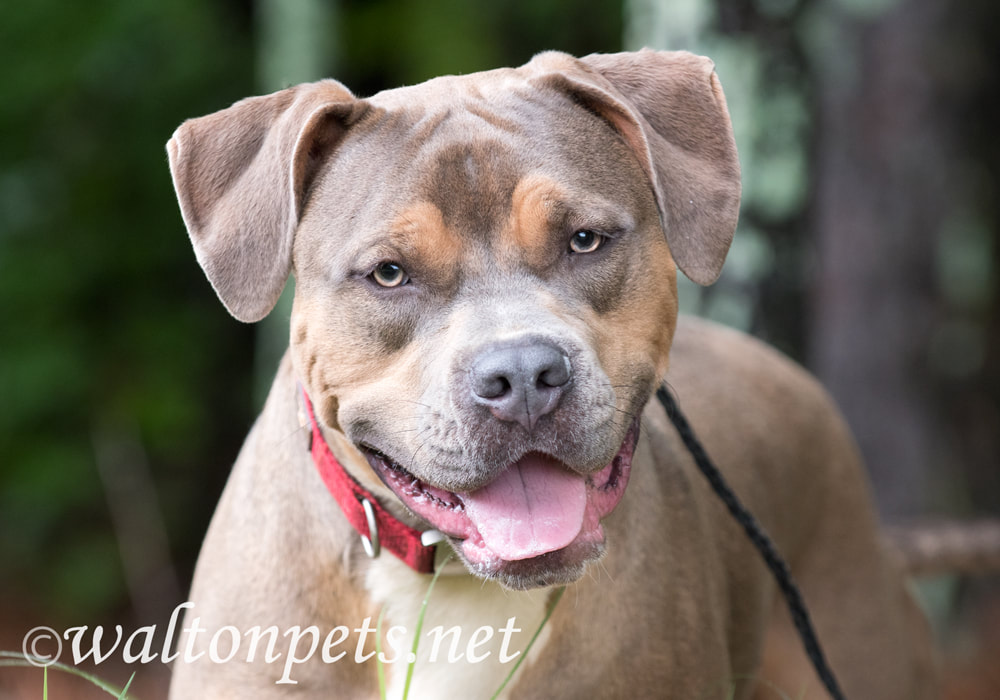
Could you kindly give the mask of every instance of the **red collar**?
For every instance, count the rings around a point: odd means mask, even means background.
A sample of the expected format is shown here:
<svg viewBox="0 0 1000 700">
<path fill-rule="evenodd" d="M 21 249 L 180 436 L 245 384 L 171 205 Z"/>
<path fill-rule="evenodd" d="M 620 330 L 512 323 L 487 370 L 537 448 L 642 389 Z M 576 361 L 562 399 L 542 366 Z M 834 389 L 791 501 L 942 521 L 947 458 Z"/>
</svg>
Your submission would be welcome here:
<svg viewBox="0 0 1000 700">
<path fill-rule="evenodd" d="M 304 389 L 300 388 L 311 427 L 310 451 L 314 462 L 323 481 L 349 522 L 361 536 L 367 553 L 374 559 L 383 547 L 388 550 L 419 573 L 434 573 L 435 546 L 425 546 L 421 539 L 424 533 L 409 526 L 396 518 L 379 504 L 376 498 L 356 481 L 335 458 L 323 436 L 311 402 Z"/>
</svg>

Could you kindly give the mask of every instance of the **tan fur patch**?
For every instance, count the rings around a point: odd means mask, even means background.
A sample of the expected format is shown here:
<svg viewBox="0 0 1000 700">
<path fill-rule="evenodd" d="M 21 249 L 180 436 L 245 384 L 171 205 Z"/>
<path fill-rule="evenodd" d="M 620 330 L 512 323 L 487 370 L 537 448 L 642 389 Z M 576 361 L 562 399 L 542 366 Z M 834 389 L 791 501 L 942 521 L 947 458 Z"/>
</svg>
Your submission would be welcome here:
<svg viewBox="0 0 1000 700">
<path fill-rule="evenodd" d="M 657 380 L 667 372 L 669 353 L 677 321 L 676 280 L 676 265 L 667 251 L 666 243 L 655 239 L 647 249 L 649 260 L 656 262 L 657 268 L 644 272 L 647 291 L 633 303 L 626 304 L 600 321 L 595 319 L 594 325 L 601 329 L 601 336 L 597 342 L 598 351 L 606 368 L 626 368 L 623 377 L 611 377 L 613 382 L 626 381 L 636 370 L 633 364 L 637 346 L 649 348 L 649 358 L 655 358 L 655 369 Z M 623 343 L 620 336 L 621 330 L 627 328 L 633 337 L 632 343 Z"/>
<path fill-rule="evenodd" d="M 394 220 L 390 227 L 390 240 L 408 258 L 418 261 L 425 273 L 431 275 L 435 281 L 442 282 L 454 275 L 462 254 L 462 243 L 458 236 L 449 231 L 445 224 L 441 210 L 431 202 L 421 201 L 406 208 Z"/>
<path fill-rule="evenodd" d="M 551 179 L 543 175 L 533 174 L 520 179 L 513 193 L 512 200 L 509 229 L 512 242 L 519 250 L 513 251 L 531 267 L 541 267 L 562 252 L 551 245 L 550 233 L 559 212 L 558 203 L 563 196 L 559 185 Z"/>
</svg>

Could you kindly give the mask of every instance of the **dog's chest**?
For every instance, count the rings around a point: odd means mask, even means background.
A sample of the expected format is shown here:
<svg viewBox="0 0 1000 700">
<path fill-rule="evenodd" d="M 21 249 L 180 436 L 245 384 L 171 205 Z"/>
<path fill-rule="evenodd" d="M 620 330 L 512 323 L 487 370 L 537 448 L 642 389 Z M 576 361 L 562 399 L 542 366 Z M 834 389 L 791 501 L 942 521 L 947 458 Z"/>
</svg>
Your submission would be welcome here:
<svg viewBox="0 0 1000 700">
<path fill-rule="evenodd" d="M 544 617 L 549 591 L 537 590 L 523 592 L 506 590 L 495 583 L 474 578 L 452 563 L 437 581 L 428 602 L 418 644 L 408 696 L 410 700 L 450 697 L 489 698 L 494 694 L 514 668 Z M 366 578 L 366 587 L 374 603 L 385 611 L 382 627 L 388 699 L 395 700 L 402 697 L 421 605 L 427 593 L 432 577 L 418 574 L 394 558 L 382 557 L 371 562 Z M 548 640 L 548 629 L 543 629 L 517 675 L 538 656 Z M 513 687 L 516 676 L 505 690 Z"/>
</svg>

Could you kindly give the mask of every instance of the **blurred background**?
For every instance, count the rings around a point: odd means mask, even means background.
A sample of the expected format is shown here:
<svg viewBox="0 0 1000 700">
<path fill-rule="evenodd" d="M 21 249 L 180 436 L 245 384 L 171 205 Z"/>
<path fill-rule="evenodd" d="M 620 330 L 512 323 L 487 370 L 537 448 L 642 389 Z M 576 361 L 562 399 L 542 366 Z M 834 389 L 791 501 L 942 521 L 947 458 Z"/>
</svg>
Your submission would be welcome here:
<svg viewBox="0 0 1000 700">
<path fill-rule="evenodd" d="M 1000 118 L 1000 4 L 988 0 L 534 0 L 482 3 L 457 0 L 150 0 L 71 2 L 0 3 L 0 399 L 0 649 L 17 651 L 28 628 L 121 623 L 128 630 L 161 622 L 185 596 L 198 548 L 225 479 L 287 341 L 287 304 L 255 328 L 230 319 L 196 265 L 173 195 L 163 146 L 180 121 L 226 107 L 241 97 L 331 75 L 360 95 L 437 76 L 519 64 L 550 47 L 579 55 L 645 47 L 693 50 L 714 57 L 729 102 L 745 177 L 740 227 L 722 280 L 708 290 L 682 284 L 682 308 L 759 335 L 817 373 L 843 408 L 869 464 L 883 520 L 1000 515 L 1000 141 L 995 134 Z M 1000 698 L 1000 579 L 940 577 L 920 583 L 947 655 L 949 700 Z M 137 670 L 133 689 L 145 700 L 163 697 L 164 668 L 154 664 L 137 668 L 100 667 L 99 674 L 121 685 Z M 0 668 L 0 698 L 41 697 L 41 671 Z M 85 681 L 49 677 L 52 698 L 90 697 Z"/>
</svg>

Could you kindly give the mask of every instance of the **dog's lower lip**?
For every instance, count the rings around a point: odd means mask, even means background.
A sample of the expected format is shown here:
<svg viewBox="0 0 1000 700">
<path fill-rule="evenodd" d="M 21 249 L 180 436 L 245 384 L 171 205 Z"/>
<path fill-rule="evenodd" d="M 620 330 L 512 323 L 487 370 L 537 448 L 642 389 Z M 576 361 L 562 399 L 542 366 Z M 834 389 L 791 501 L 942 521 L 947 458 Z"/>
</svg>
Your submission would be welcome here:
<svg viewBox="0 0 1000 700">
<path fill-rule="evenodd" d="M 362 444 L 361 448 L 370 461 L 375 460 L 386 468 L 400 473 L 412 477 L 413 475 L 396 462 L 389 457 L 384 453 L 368 445 Z"/>
<path fill-rule="evenodd" d="M 368 445 L 362 444 L 360 447 L 376 474 L 388 488 L 395 492 L 406 502 L 404 495 L 416 496 L 418 494 L 434 501 L 439 505 L 454 510 L 464 510 L 461 499 L 455 493 L 442 489 L 429 486 L 384 453 Z M 406 488 L 407 494 L 398 493 L 400 488 Z M 398 475 L 398 480 L 391 478 L 390 473 Z"/>
</svg>

